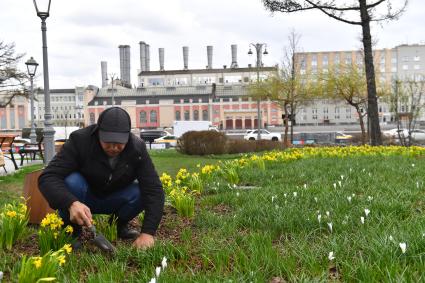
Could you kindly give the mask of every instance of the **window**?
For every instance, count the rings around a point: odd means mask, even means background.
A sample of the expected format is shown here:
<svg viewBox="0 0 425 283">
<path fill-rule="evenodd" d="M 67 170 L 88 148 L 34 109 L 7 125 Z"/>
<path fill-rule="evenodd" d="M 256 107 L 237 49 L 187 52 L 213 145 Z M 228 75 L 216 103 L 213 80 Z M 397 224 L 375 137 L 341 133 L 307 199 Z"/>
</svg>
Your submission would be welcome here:
<svg viewBox="0 0 425 283">
<path fill-rule="evenodd" d="M 139 115 L 140 119 L 140 123 L 143 124 L 143 123 L 147 123 L 147 116 L 145 111 L 141 111 Z"/>
<path fill-rule="evenodd" d="M 328 55 L 323 55 L 322 62 L 322 63 L 324 66 L 328 65 Z"/>
<path fill-rule="evenodd" d="M 414 56 L 414 61 L 420 61 L 420 56 Z"/>
<path fill-rule="evenodd" d="M 90 115 L 90 124 L 95 124 L 95 114 L 93 113 L 88 114 Z"/>
<path fill-rule="evenodd" d="M 406 64 L 402 66 L 403 71 L 404 70 L 408 70 L 408 68 L 409 70 L 408 65 L 406 65 Z"/>
<path fill-rule="evenodd" d="M 421 69 L 420 68 L 420 65 L 414 65 L 414 69 L 417 70 Z"/>
<path fill-rule="evenodd" d="M 193 114 L 194 118 L 194 120 L 199 120 L 199 111 L 198 110 L 194 110 Z"/>
<path fill-rule="evenodd" d="M 156 123 L 157 121 L 157 114 L 156 110 L 151 110 L 150 113 L 150 122 L 152 123 Z"/>
<path fill-rule="evenodd" d="M 202 120 L 206 121 L 209 120 L 208 117 L 208 111 L 207 110 L 203 110 L 202 113 Z"/>
<path fill-rule="evenodd" d="M 181 112 L 177 110 L 175 113 L 175 120 L 177 120 L 177 121 L 181 120 Z"/>
<path fill-rule="evenodd" d="M 403 62 L 408 62 L 409 60 L 408 56 L 403 56 L 402 59 Z"/>
<path fill-rule="evenodd" d="M 189 119 L 190 121 L 190 114 L 189 110 L 185 110 L 184 113 L 184 120 L 188 121 Z"/>
</svg>

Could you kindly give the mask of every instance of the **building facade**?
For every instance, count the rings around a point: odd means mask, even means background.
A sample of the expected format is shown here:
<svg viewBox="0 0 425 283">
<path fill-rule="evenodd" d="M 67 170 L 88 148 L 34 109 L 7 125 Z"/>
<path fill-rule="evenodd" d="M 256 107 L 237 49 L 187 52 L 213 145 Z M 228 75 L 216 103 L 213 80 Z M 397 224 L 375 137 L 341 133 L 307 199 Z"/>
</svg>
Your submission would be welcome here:
<svg viewBox="0 0 425 283">
<path fill-rule="evenodd" d="M 127 88 L 114 84 L 99 89 L 93 88 L 87 89 L 84 96 L 87 101 L 85 112 L 85 125 L 94 124 L 103 110 L 114 105 L 122 107 L 130 114 L 133 123 L 132 127 L 142 129 L 171 127 L 174 120 L 210 120 L 216 126 L 222 129 L 249 129 L 257 127 L 257 101 L 249 96 L 248 89 L 249 84 L 256 81 L 258 75 L 261 80 L 277 72 L 277 67 L 263 67 L 257 68 L 249 66 L 245 68 L 234 67 L 212 68 L 210 64 L 204 69 L 164 70 L 160 57 L 160 71 L 151 71 L 146 68 L 138 74 L 138 88 Z M 395 79 L 413 78 L 418 79 L 423 78 L 425 67 L 425 45 L 401 45 L 390 49 L 380 49 L 374 51 L 375 66 L 379 82 L 391 88 Z M 354 108 L 341 100 L 319 99 L 301 103 L 298 107 L 296 115 L 296 124 L 301 125 L 348 124 L 358 124 L 358 116 Z M 362 68 L 364 63 L 362 51 L 329 51 L 327 52 L 304 52 L 296 54 L 300 75 L 308 73 L 314 74 L 325 73 L 332 68 L 339 65 L 350 64 Z M 263 126 L 282 125 L 282 109 L 275 103 L 271 101 L 261 101 L 260 106 Z M 384 100 L 378 100 L 380 121 L 386 123 L 394 122 L 394 115 L 389 102 Z M 423 112 L 419 120 L 425 120 Z"/>
<path fill-rule="evenodd" d="M 14 132 L 19 130 L 29 125 L 28 118 L 30 116 L 28 113 L 29 110 L 27 98 L 20 96 L 15 96 L 9 104 L 5 107 L 0 107 L 0 131 L 10 131 Z"/>
<path fill-rule="evenodd" d="M 63 127 L 64 126 L 77 126 L 81 127 L 84 126 L 84 109 L 85 105 L 84 99 L 85 87 L 77 87 L 69 89 L 50 89 L 50 101 L 53 126 Z M 39 127 L 44 127 L 44 112 L 45 114 L 44 91 L 41 89 L 35 90 L 34 117 L 35 124 Z"/>
</svg>

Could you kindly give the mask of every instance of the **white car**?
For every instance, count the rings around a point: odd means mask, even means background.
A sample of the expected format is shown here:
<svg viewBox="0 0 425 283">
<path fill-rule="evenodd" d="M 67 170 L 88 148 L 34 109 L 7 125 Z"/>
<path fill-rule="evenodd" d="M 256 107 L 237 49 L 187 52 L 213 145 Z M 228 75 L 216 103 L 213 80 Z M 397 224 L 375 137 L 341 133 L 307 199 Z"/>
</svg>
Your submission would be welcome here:
<svg viewBox="0 0 425 283">
<path fill-rule="evenodd" d="M 262 140 L 281 141 L 281 134 L 279 133 L 272 133 L 264 129 L 260 129 L 261 137 Z M 251 131 L 245 135 L 244 134 L 244 139 L 247 140 L 257 140 L 258 136 L 258 130 L 254 130 L 252 131 Z"/>
<path fill-rule="evenodd" d="M 408 131 L 407 133 L 407 129 L 401 129 L 403 128 L 397 129 L 399 128 L 396 128 L 388 130 L 382 132 L 382 133 L 385 137 L 392 138 L 399 138 L 399 131 L 402 138 L 406 136 L 407 138 Z"/>
<path fill-rule="evenodd" d="M 167 144 L 171 147 L 176 147 L 177 145 L 177 137 L 172 135 L 168 135 L 161 137 L 154 140 L 154 143 Z"/>
</svg>

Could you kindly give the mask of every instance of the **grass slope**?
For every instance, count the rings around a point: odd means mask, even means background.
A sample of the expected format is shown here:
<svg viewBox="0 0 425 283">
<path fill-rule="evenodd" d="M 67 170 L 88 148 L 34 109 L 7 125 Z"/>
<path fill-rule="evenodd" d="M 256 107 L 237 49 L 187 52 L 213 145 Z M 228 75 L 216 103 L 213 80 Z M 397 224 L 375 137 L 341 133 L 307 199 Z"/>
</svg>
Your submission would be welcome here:
<svg viewBox="0 0 425 283">
<path fill-rule="evenodd" d="M 175 231 L 166 237 L 161 234 L 155 247 L 147 251 L 133 250 L 129 245 L 120 243 L 117 256 L 110 258 L 88 251 L 72 256 L 60 276 L 59 282 L 148 282 L 154 275 L 156 266 L 160 265 L 163 255 L 169 260 L 167 269 L 161 273 L 159 282 L 271 282 L 325 282 L 331 280 L 346 282 L 419 282 L 425 280 L 423 276 L 425 243 L 424 191 L 425 160 L 401 157 L 358 157 L 354 158 L 327 158 L 307 159 L 284 163 L 267 163 L 265 171 L 247 169 L 242 172 L 242 183 L 258 186 L 257 190 L 234 190 L 226 184 L 216 184 L 207 189 L 198 204 L 195 218 L 190 221 L 174 218 L 169 211 L 164 217 L 160 230 Z M 154 162 L 159 172 L 175 173 L 181 167 L 195 169 L 197 164 L 211 163 L 219 160 L 209 157 L 188 157 L 169 151 L 152 153 Z M 18 266 L 19 252 L 7 253 L 0 251 L 0 269 L 15 278 Z M 402 253 L 399 243 L 407 243 L 406 253 Z M 330 251 L 335 256 L 332 260 L 328 258 Z"/>
</svg>

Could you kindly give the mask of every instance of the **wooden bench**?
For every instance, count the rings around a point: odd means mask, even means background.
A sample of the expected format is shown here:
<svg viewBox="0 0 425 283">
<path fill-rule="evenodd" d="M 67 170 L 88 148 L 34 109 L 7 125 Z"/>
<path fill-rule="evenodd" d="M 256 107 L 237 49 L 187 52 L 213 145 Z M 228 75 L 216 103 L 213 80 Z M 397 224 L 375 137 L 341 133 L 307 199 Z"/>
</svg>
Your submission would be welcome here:
<svg viewBox="0 0 425 283">
<path fill-rule="evenodd" d="M 20 148 L 19 153 L 21 157 L 21 159 L 20 166 L 24 165 L 23 164 L 24 159 L 28 157 L 28 154 L 31 160 L 35 160 L 37 153 L 44 162 L 43 149 L 43 137 L 41 137 L 39 141 L 36 143 L 29 143 L 25 144 Z M 28 163 L 28 158 L 27 161 Z"/>
<path fill-rule="evenodd" d="M 14 154 L 16 151 L 16 149 L 14 145 L 14 142 L 16 135 L 6 134 L 0 134 L 0 148 L 3 153 L 4 153 L 4 157 L 9 158 L 13 163 L 16 171 L 17 169 L 18 171 L 18 166 L 15 159 Z M 9 156 L 5 155 L 7 154 L 11 155 Z"/>
</svg>

